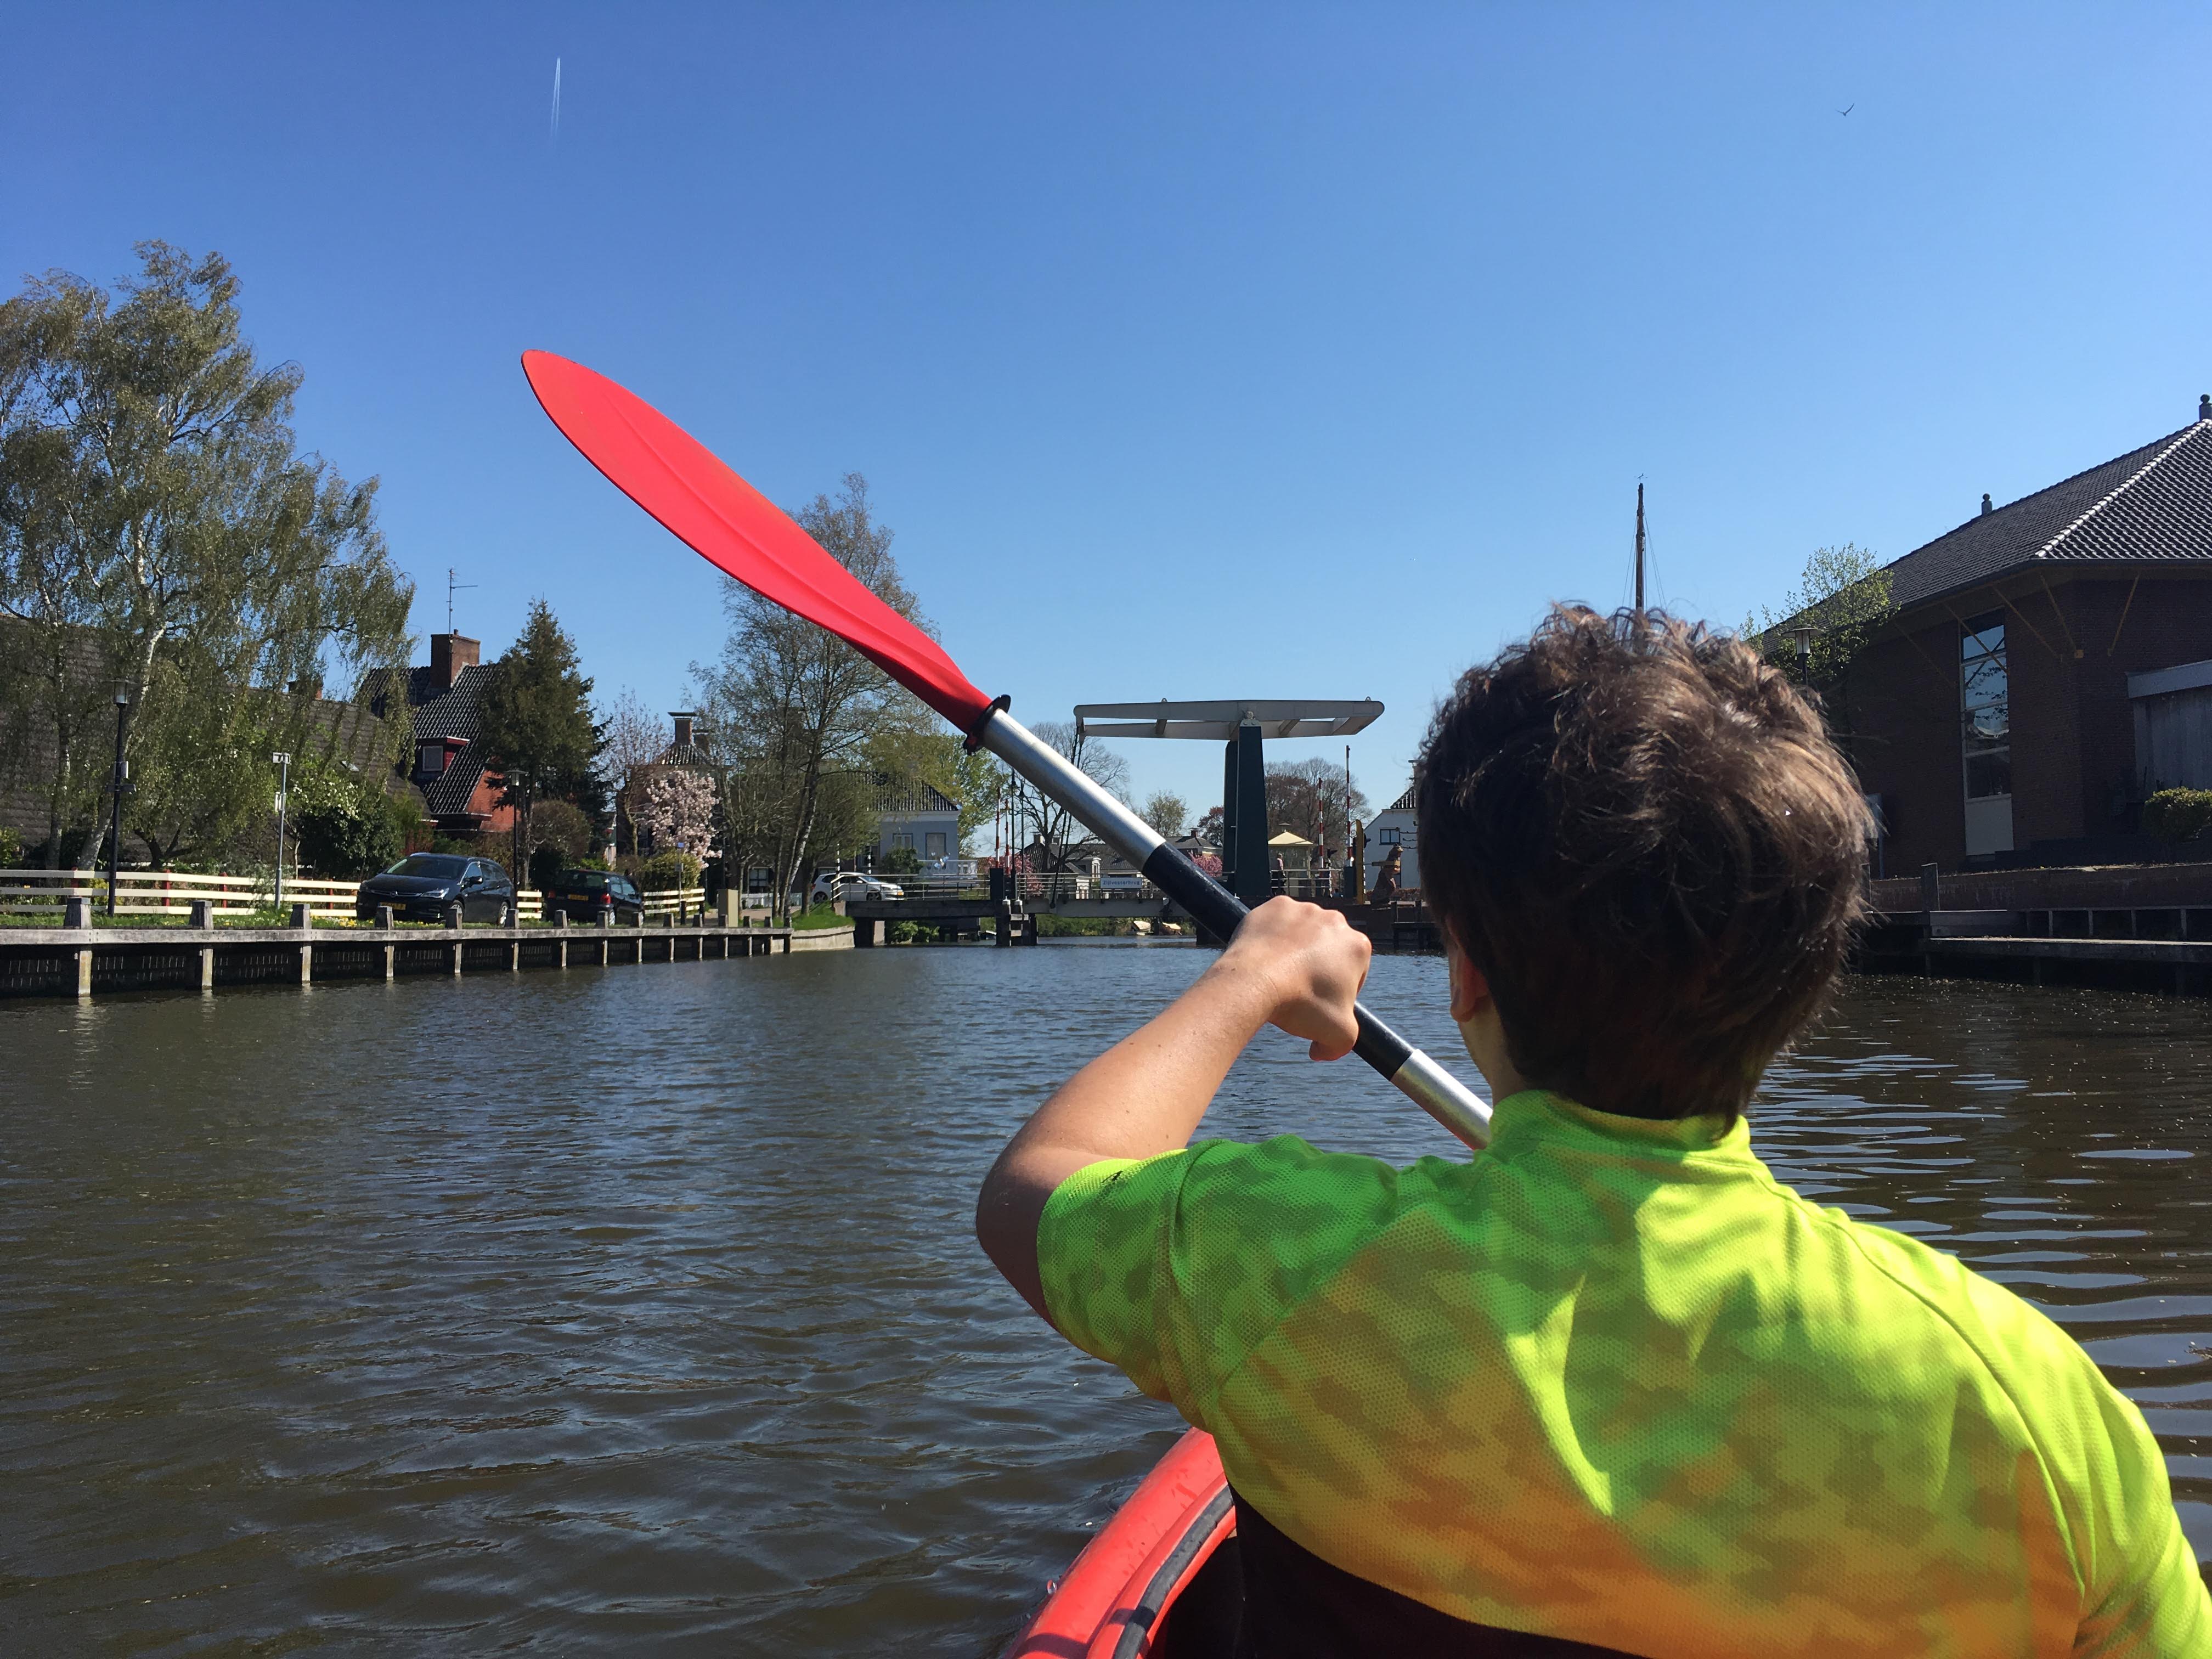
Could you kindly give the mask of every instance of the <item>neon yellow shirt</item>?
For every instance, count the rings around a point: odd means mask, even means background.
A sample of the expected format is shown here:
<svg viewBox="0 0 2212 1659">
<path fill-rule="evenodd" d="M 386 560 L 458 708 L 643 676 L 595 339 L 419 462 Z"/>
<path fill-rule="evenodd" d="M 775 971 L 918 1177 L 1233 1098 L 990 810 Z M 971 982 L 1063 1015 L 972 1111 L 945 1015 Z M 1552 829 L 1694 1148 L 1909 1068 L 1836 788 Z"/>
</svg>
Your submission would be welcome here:
<svg viewBox="0 0 2212 1659">
<path fill-rule="evenodd" d="M 1048 1304 L 1061 1332 L 1216 1436 L 1231 1484 L 1281 1530 L 1328 1562 L 1461 1619 L 1650 1655 L 2212 1656 L 2212 1606 L 2173 1510 L 2162 1456 L 2138 1413 L 2070 1339 L 2024 1302 L 1934 1249 L 1812 1204 L 1777 1182 L 1751 1150 L 1747 1126 L 1612 1117 L 1534 1091 L 1498 1104 L 1492 1147 L 1465 1165 L 1428 1158 L 1404 1170 L 1282 1138 L 1255 1146 L 1211 1141 L 1147 1160 L 1093 1164 L 1063 1183 L 1046 1206 L 1037 1244 Z"/>
</svg>

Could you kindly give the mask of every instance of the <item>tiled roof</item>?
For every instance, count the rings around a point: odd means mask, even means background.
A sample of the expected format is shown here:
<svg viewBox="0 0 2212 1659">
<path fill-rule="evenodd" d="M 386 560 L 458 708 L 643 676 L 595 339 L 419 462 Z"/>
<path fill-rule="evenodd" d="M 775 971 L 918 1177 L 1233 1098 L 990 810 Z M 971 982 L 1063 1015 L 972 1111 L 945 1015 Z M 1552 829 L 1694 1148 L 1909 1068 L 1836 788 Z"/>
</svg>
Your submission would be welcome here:
<svg viewBox="0 0 2212 1659">
<path fill-rule="evenodd" d="M 959 809 L 957 804 L 933 787 L 926 783 L 909 784 L 900 782 L 880 785 L 875 805 L 879 812 L 897 815 L 909 815 L 928 813 L 957 813 Z"/>
<path fill-rule="evenodd" d="M 2149 444 L 1968 521 L 1889 564 L 1893 601 L 1901 611 L 1979 584 L 2037 562 L 2212 561 L 2212 420 L 2201 420 Z"/>
<path fill-rule="evenodd" d="M 1385 810 L 1396 812 L 1411 812 L 1415 811 L 1416 789 L 1413 786 L 1409 785 L 1406 791 Z"/>
<path fill-rule="evenodd" d="M 450 686 L 441 689 L 431 666 L 416 666 L 404 672 L 413 744 L 444 738 L 461 738 L 465 745 L 456 751 L 446 770 L 422 787 L 427 810 L 434 818 L 465 814 L 486 767 L 477 749 L 480 697 L 495 668 L 491 664 L 466 665 Z M 380 671 L 365 678 L 357 696 L 374 708 L 381 704 L 389 718 L 387 688 L 392 677 Z M 412 780 L 418 750 L 411 747 L 402 768 Z"/>
<path fill-rule="evenodd" d="M 473 740 L 477 733 L 478 701 L 494 671 L 489 664 L 465 666 L 449 689 L 439 692 L 430 668 L 416 668 L 410 674 L 409 702 L 413 711 L 413 732 L 417 740 L 453 736 Z"/>
<path fill-rule="evenodd" d="M 654 765 L 698 769 L 720 769 L 720 764 L 708 750 L 695 742 L 681 745 L 672 744 L 653 762 Z"/>
</svg>

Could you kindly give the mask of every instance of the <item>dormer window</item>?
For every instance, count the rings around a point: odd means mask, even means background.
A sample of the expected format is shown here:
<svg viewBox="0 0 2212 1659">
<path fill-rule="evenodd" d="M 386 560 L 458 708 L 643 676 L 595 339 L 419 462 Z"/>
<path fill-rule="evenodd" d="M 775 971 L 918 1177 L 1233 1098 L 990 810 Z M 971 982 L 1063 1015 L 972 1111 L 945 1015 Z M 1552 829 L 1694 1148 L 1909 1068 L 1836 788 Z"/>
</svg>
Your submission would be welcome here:
<svg viewBox="0 0 2212 1659">
<path fill-rule="evenodd" d="M 418 773 L 424 777 L 441 776 L 446 769 L 447 750 L 443 742 L 433 742 L 418 744 Z"/>
</svg>

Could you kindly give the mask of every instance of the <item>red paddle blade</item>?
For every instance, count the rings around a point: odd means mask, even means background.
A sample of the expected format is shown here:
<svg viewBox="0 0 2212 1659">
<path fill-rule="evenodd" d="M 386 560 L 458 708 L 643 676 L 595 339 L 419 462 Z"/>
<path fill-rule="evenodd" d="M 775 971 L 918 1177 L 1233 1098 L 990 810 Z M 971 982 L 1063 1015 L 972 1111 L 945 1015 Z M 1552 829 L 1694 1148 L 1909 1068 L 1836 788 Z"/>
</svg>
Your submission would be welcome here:
<svg viewBox="0 0 2212 1659">
<path fill-rule="evenodd" d="M 568 438 L 608 479 L 688 545 L 761 596 L 846 640 L 965 733 L 974 730 L 992 705 L 937 643 L 878 598 L 789 518 L 714 454 L 655 409 L 604 375 L 554 354 L 534 349 L 523 354 L 523 368 L 544 410 Z"/>
</svg>

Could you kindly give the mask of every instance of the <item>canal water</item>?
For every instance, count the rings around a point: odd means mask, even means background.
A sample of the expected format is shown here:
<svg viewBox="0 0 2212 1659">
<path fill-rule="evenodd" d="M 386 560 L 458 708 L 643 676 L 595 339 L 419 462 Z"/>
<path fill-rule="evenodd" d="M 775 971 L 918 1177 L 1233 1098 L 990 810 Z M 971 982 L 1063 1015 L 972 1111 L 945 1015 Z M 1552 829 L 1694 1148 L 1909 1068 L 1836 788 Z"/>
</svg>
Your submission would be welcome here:
<svg viewBox="0 0 2212 1659">
<path fill-rule="evenodd" d="M 992 1274 L 971 1243 L 973 1192 L 996 1147 L 1059 1078 L 1186 984 L 1208 958 L 1187 945 L 1098 944 L 1020 951 L 921 949 L 0 1006 L 0 1651 L 106 1653 L 989 1654 L 1178 1430 L 1171 1414 L 1053 1337 Z M 1819 1036 L 1775 1074 L 1753 1120 L 1757 1144 L 1783 1177 L 1823 1200 L 1936 1241 L 2052 1313 L 2147 1411 L 2200 1557 L 2212 1553 L 2212 1215 L 2201 1170 L 2212 1146 L 2212 1027 L 2200 1002 L 1902 980 L 1858 981 Z M 1357 1063 L 1318 1067 L 1273 1033 L 1234 1072 L 1209 1129 L 1246 1137 L 1281 1131 L 1405 1160 L 1449 1143 Z M 1370 1000 L 1435 1054 L 1456 1056 L 1437 959 L 1379 959 Z"/>
</svg>

